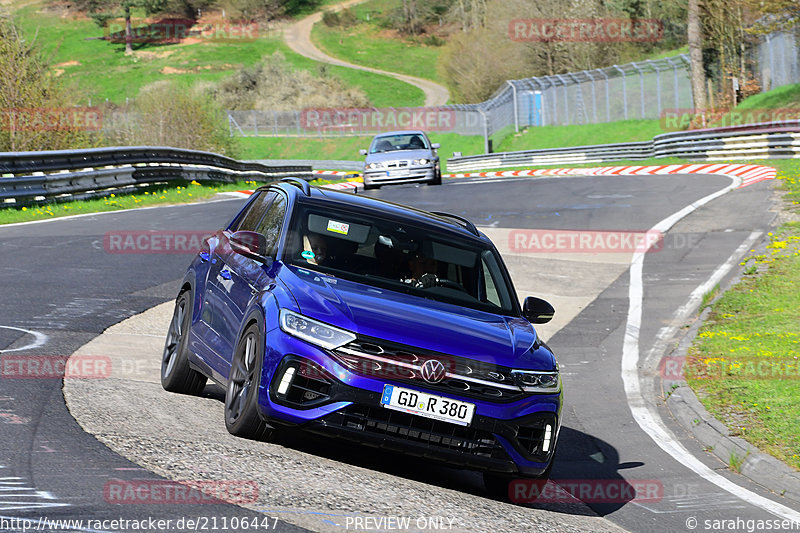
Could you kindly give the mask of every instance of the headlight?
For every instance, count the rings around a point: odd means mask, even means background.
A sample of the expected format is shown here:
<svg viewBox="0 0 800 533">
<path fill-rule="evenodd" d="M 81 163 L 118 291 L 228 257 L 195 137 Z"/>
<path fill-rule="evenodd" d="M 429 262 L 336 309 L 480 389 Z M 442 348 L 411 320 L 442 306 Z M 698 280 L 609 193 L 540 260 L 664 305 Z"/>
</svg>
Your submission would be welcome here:
<svg viewBox="0 0 800 533">
<path fill-rule="evenodd" d="M 369 163 L 367 166 L 368 169 L 375 169 L 380 168 L 382 167 L 382 163 L 378 162 L 372 162 L 374 163 Z"/>
<path fill-rule="evenodd" d="M 511 374 L 516 384 L 526 392 L 547 394 L 548 393 L 556 393 L 560 392 L 561 386 L 560 376 L 558 371 L 548 372 L 544 371 L 512 370 Z"/>
<path fill-rule="evenodd" d="M 422 158 L 420 159 L 416 159 L 411 162 L 415 165 L 426 165 L 430 162 L 428 159 Z"/>
<path fill-rule="evenodd" d="M 280 327 L 285 332 L 308 342 L 329 349 L 335 349 L 356 339 L 356 337 L 353 333 L 322 323 L 286 309 L 280 309 Z"/>
</svg>

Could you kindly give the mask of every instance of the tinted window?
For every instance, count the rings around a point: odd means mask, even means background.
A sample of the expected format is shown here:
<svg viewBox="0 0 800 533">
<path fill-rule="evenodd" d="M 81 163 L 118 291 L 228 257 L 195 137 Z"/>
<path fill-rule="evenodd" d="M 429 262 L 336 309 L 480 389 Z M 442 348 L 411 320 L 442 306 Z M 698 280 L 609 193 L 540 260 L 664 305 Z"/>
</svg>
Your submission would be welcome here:
<svg viewBox="0 0 800 533">
<path fill-rule="evenodd" d="M 255 230 L 266 237 L 266 245 L 267 255 L 274 257 L 279 239 L 282 226 L 286 211 L 286 200 L 280 195 L 270 193 L 274 196 L 274 200 L 258 224 Z"/>
<path fill-rule="evenodd" d="M 255 231 L 265 211 L 277 194 L 272 192 L 269 193 L 259 192 L 257 197 L 252 200 L 249 204 L 246 211 L 240 215 L 239 219 L 230 227 L 232 231 L 246 230 L 251 231 Z"/>
<path fill-rule="evenodd" d="M 428 149 L 429 147 L 426 137 L 424 135 L 411 133 L 412 134 L 400 134 L 379 136 L 374 139 L 370 149 L 370 153 L 375 153 L 398 150 Z"/>
</svg>

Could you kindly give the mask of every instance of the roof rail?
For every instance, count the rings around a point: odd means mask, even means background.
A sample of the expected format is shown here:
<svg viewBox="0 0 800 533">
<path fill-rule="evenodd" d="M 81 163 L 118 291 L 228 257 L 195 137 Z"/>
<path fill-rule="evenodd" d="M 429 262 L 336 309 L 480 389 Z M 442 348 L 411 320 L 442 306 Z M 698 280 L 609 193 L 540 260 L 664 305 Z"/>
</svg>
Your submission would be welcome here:
<svg viewBox="0 0 800 533">
<path fill-rule="evenodd" d="M 443 212 L 433 211 L 432 214 L 442 217 L 454 219 L 458 221 L 469 231 L 476 236 L 480 236 L 479 232 L 474 224 L 468 220 L 460 216 L 449 213 Z"/>
<path fill-rule="evenodd" d="M 295 177 L 284 177 L 279 181 L 290 183 L 300 188 L 306 196 L 310 196 L 311 192 L 309 183 L 305 180 Z"/>
</svg>

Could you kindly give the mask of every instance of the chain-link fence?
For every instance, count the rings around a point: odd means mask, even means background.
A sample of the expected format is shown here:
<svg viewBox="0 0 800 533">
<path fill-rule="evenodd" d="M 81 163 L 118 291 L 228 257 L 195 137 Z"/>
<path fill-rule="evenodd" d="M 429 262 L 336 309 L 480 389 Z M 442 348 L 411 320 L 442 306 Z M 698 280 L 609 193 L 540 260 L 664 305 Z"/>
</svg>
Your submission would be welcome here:
<svg viewBox="0 0 800 533">
<path fill-rule="evenodd" d="M 606 122 L 630 119 L 658 119 L 664 109 L 692 108 L 691 88 L 688 75 L 689 58 L 685 55 L 551 76 L 537 77 L 508 81 L 488 100 L 478 104 L 451 105 L 434 108 L 330 109 L 314 109 L 298 111 L 227 111 L 231 135 L 321 137 L 349 135 L 372 135 L 384 131 L 411 129 L 483 136 L 488 152 L 490 139 L 498 141 L 507 134 L 529 126 L 564 125 Z"/>
<path fill-rule="evenodd" d="M 758 64 L 762 91 L 766 91 L 789 84 L 800 83 L 800 52 L 798 48 L 797 30 L 793 31 L 775 32 L 764 36 L 758 47 Z"/>
</svg>

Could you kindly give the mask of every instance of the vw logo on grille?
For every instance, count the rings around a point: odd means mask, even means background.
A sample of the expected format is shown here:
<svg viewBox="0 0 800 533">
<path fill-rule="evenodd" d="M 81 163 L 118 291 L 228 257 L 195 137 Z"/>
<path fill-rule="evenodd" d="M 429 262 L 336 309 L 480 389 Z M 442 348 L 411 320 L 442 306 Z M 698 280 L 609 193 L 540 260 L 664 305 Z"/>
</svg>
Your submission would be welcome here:
<svg viewBox="0 0 800 533">
<path fill-rule="evenodd" d="M 425 361 L 421 367 L 421 375 L 424 380 L 430 383 L 437 383 L 443 380 L 446 374 L 446 369 L 444 365 L 441 361 L 433 359 Z"/>
</svg>

